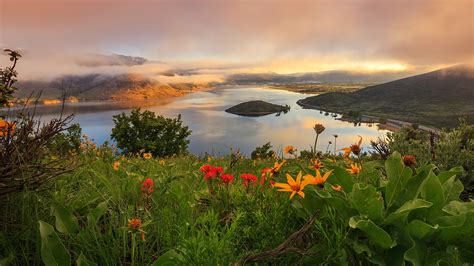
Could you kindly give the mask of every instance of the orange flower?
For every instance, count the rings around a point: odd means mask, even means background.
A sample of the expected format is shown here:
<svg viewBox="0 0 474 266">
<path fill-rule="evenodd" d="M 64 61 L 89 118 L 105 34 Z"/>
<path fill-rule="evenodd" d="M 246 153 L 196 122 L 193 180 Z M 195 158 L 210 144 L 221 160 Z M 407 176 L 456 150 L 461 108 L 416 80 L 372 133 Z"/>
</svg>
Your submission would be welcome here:
<svg viewBox="0 0 474 266">
<path fill-rule="evenodd" d="M 289 174 L 286 174 L 287 178 L 287 183 L 275 183 L 274 186 L 280 188 L 278 191 L 281 192 L 291 192 L 290 199 L 292 199 L 295 194 L 297 194 L 301 197 L 304 198 L 305 195 L 303 191 L 304 187 L 308 184 L 304 181 L 301 181 L 302 174 L 303 173 L 299 172 L 297 177 L 295 181 Z"/>
<path fill-rule="evenodd" d="M 345 170 L 352 174 L 359 174 L 362 168 L 361 166 L 355 163 L 356 164 L 352 163 L 354 164 L 351 164 L 349 168 L 348 168 Z"/>
<path fill-rule="evenodd" d="M 314 160 L 311 160 L 312 166 L 315 170 L 319 170 L 324 167 L 324 164 L 318 159 Z"/>
<path fill-rule="evenodd" d="M 329 176 L 331 175 L 332 171 L 332 170 L 327 172 L 323 175 L 322 176 L 319 170 L 316 170 L 316 175 L 314 176 L 308 174 L 303 177 L 307 184 L 313 184 L 315 185 L 324 184 Z"/>
<path fill-rule="evenodd" d="M 152 158 L 152 154 L 150 153 L 144 153 L 143 156 L 144 159 L 151 159 Z"/>
<path fill-rule="evenodd" d="M 348 157 L 349 156 L 351 152 L 356 156 L 360 154 L 361 148 L 360 146 L 362 142 L 362 138 L 363 137 L 359 136 L 360 139 L 359 139 L 358 143 L 353 144 L 349 147 L 340 149 L 344 151 L 344 157 Z"/>
<path fill-rule="evenodd" d="M 0 119 L 0 137 L 7 136 L 10 134 L 10 135 L 14 133 L 16 127 L 16 123 L 14 122 L 8 122 L 4 120 Z"/>
<path fill-rule="evenodd" d="M 135 219 L 129 219 L 128 222 L 128 227 L 131 229 L 135 230 L 140 229 L 142 225 L 142 221 L 139 219 L 133 218 Z"/>
<path fill-rule="evenodd" d="M 291 155 L 295 153 L 296 151 L 296 150 L 293 146 L 289 145 L 284 148 L 284 153 L 288 154 L 292 154 Z"/>
<path fill-rule="evenodd" d="M 416 158 L 414 156 L 410 155 L 404 155 L 402 159 L 405 165 L 409 167 L 415 165 L 416 163 Z"/>
<path fill-rule="evenodd" d="M 332 189 L 339 192 L 343 190 L 342 186 L 338 185 L 334 186 L 331 186 Z"/>
<path fill-rule="evenodd" d="M 118 171 L 120 167 L 120 162 L 119 161 L 115 161 L 113 164 L 113 169 L 116 171 Z"/>
</svg>

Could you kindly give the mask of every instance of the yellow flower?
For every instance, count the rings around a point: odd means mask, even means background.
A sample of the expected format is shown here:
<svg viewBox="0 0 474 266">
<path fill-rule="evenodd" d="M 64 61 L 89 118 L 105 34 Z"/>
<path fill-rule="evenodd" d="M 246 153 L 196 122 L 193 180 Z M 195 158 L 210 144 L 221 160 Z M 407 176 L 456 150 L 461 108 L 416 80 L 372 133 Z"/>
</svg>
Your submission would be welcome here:
<svg viewBox="0 0 474 266">
<path fill-rule="evenodd" d="M 360 173 L 361 169 L 361 166 L 355 163 L 356 164 L 352 163 L 354 164 L 351 164 L 349 168 L 348 168 L 345 170 L 352 174 L 356 174 Z"/>
<path fill-rule="evenodd" d="M 164 166 L 165 165 L 165 161 L 164 160 L 160 160 L 159 163 L 160 165 Z"/>
<path fill-rule="evenodd" d="M 278 163 L 278 161 L 274 163 L 274 167 L 271 170 L 272 173 L 276 173 L 280 171 L 280 170 L 284 163 L 285 165 L 286 161 L 287 160 L 284 160 L 280 163 Z"/>
<path fill-rule="evenodd" d="M 143 158 L 146 159 L 151 159 L 152 158 L 152 154 L 150 153 L 143 153 Z"/>
<path fill-rule="evenodd" d="M 293 146 L 289 145 L 284 148 L 284 153 L 289 154 L 293 154 L 296 150 Z"/>
<path fill-rule="evenodd" d="M 292 199 L 295 194 L 297 194 L 301 197 L 304 198 L 305 195 L 303 191 L 304 187 L 308 184 L 306 182 L 301 180 L 302 174 L 300 170 L 295 181 L 290 174 L 286 174 L 287 179 L 287 183 L 276 183 L 275 182 L 274 187 L 281 188 L 277 191 L 282 192 L 291 192 L 290 199 Z"/>
<path fill-rule="evenodd" d="M 315 170 L 319 170 L 324 167 L 324 164 L 318 159 L 314 160 L 311 160 L 312 166 Z"/>
<path fill-rule="evenodd" d="M 113 164 L 113 169 L 116 171 L 118 171 L 120 166 L 120 162 L 119 161 L 115 161 Z"/>
<path fill-rule="evenodd" d="M 359 155 L 361 150 L 361 148 L 360 146 L 362 142 L 362 138 L 363 137 L 359 136 L 360 139 L 359 139 L 358 143 L 353 144 L 349 147 L 340 149 L 344 151 L 344 157 L 348 157 L 349 156 L 351 152 L 355 155 Z"/>
<path fill-rule="evenodd" d="M 319 185 L 320 184 L 324 184 L 329 176 L 331 175 L 332 171 L 332 170 L 327 172 L 322 176 L 319 170 L 316 170 L 316 175 L 314 176 L 308 174 L 303 177 L 306 183 L 309 184 Z"/>
<path fill-rule="evenodd" d="M 343 190 L 342 186 L 338 185 L 334 186 L 331 186 L 332 189 L 339 192 Z"/>
</svg>

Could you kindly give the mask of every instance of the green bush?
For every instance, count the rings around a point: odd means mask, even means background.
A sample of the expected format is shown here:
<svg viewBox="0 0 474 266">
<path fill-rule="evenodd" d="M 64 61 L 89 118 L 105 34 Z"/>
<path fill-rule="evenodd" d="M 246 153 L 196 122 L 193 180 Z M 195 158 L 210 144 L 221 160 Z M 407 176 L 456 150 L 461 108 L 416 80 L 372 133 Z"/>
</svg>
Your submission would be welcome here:
<svg viewBox="0 0 474 266">
<path fill-rule="evenodd" d="M 154 156 L 163 157 L 184 154 L 186 153 L 189 142 L 187 138 L 191 133 L 188 127 L 182 125 L 181 115 L 176 118 L 167 118 L 157 115 L 153 112 L 146 110 L 142 112 L 140 109 L 133 109 L 130 115 L 123 113 L 113 117 L 115 125 L 112 131 L 111 138 L 117 142 L 117 147 L 122 149 L 123 153 L 139 153 L 143 151 L 152 153 Z"/>
<path fill-rule="evenodd" d="M 424 131 L 407 127 L 398 132 L 388 134 L 388 142 L 390 150 L 399 152 L 404 155 L 410 155 L 415 156 L 418 165 L 423 165 L 431 163 L 435 164 L 441 170 L 448 170 L 457 166 L 462 166 L 464 170 L 460 177 L 466 190 L 463 194 L 463 200 L 473 196 L 474 188 L 474 125 L 468 125 L 465 121 L 461 120 L 460 126 L 451 130 L 444 130 L 440 132 L 439 136 L 431 135 Z"/>
<path fill-rule="evenodd" d="M 277 155 L 275 153 L 272 149 L 271 150 L 272 146 L 270 142 L 267 142 L 267 143 L 261 146 L 255 148 L 255 150 L 251 152 L 251 157 L 253 160 L 258 159 L 262 159 L 273 158 Z"/>
<path fill-rule="evenodd" d="M 380 265 L 403 265 L 409 262 L 414 265 L 456 265 L 474 261 L 474 202 L 459 202 L 459 196 L 464 187 L 457 177 L 461 172 L 460 167 L 434 174 L 435 165 L 426 165 L 414 170 L 404 165 L 401 155 L 396 152 L 386 160 L 384 166 L 374 161 L 363 164 L 363 172 L 356 176 L 348 174 L 343 169 L 336 166 L 332 177 L 322 190 L 312 186 L 305 190 L 306 195 L 301 204 L 294 204 L 307 216 L 329 206 L 335 209 L 343 224 L 351 228 L 346 238 L 346 249 L 350 251 L 352 262 L 363 261 Z M 344 192 L 339 192 L 331 190 L 331 184 L 343 184 Z"/>
</svg>

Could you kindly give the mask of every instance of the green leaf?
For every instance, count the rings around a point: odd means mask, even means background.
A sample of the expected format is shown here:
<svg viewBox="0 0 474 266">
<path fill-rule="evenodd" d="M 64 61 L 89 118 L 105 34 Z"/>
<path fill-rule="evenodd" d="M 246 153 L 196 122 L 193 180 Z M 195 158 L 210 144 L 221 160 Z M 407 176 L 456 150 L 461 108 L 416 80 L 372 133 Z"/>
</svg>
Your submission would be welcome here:
<svg viewBox="0 0 474 266">
<path fill-rule="evenodd" d="M 412 242 L 412 247 L 407 250 L 404 255 L 404 259 L 407 261 L 411 262 L 414 266 L 423 265 L 422 263 L 424 260 L 426 253 L 426 247 L 423 242 L 415 239 L 410 239 Z"/>
<path fill-rule="evenodd" d="M 55 265 L 71 265 L 71 259 L 69 254 L 53 227 L 49 224 L 43 221 L 39 221 L 39 227 L 41 238 L 41 257 L 43 262 L 46 266 Z"/>
<path fill-rule="evenodd" d="M 448 171 L 444 171 L 438 174 L 438 177 L 441 183 L 443 183 L 447 181 L 449 179 L 454 176 L 460 176 L 463 172 L 463 168 L 460 166 L 458 166 L 453 168 Z"/>
<path fill-rule="evenodd" d="M 153 262 L 152 266 L 168 266 L 181 265 L 184 263 L 184 259 L 182 255 L 177 253 L 175 250 L 171 249 L 166 252 Z"/>
<path fill-rule="evenodd" d="M 385 197 L 387 209 L 388 209 L 397 202 L 401 202 L 403 199 L 397 198 L 400 192 L 406 185 L 409 180 L 412 176 L 412 169 L 405 167 L 402 161 L 401 156 L 398 152 L 394 152 L 393 155 L 388 158 L 385 163 L 385 167 L 387 175 L 388 182 L 386 186 L 385 193 Z"/>
<path fill-rule="evenodd" d="M 464 188 L 461 181 L 457 180 L 455 175 L 453 175 L 453 176 L 443 183 L 442 188 L 443 186 L 443 192 L 445 196 L 446 200 L 446 202 L 454 200 L 459 200 L 459 197 Z M 439 179 L 440 175 L 438 175 Z"/>
<path fill-rule="evenodd" d="M 341 185 L 346 192 L 350 192 L 351 191 L 354 184 L 355 183 L 352 175 L 348 173 L 345 169 L 338 166 L 337 166 L 333 168 L 333 172 L 332 173 L 328 178 L 328 182 L 334 185 Z"/>
<path fill-rule="evenodd" d="M 376 188 L 371 185 L 364 186 L 359 183 L 353 186 L 353 190 L 348 195 L 348 200 L 352 206 L 362 215 L 366 216 L 370 219 L 377 222 L 382 220 L 384 215 L 384 205 L 383 198 L 380 192 L 377 191 Z"/>
<path fill-rule="evenodd" d="M 98 204 L 97 207 L 89 211 L 87 218 L 89 225 L 94 226 L 92 225 L 96 225 L 99 220 L 105 213 L 107 209 L 107 201 L 105 201 Z"/>
<path fill-rule="evenodd" d="M 56 217 L 55 222 L 55 226 L 58 231 L 62 233 L 66 233 L 73 234 L 78 232 L 80 228 L 78 222 L 76 218 L 71 212 L 61 205 L 57 204 L 56 203 L 53 207 L 52 212 L 53 210 L 53 215 Z"/>
<path fill-rule="evenodd" d="M 0 266 L 6 266 L 11 265 L 11 261 L 14 259 L 14 255 L 11 253 L 6 257 L 0 258 Z"/>
<path fill-rule="evenodd" d="M 441 209 L 448 214 L 454 215 L 458 215 L 463 214 L 470 212 L 474 212 L 474 201 L 468 202 L 451 201 Z"/>
<path fill-rule="evenodd" d="M 95 266 L 98 264 L 96 263 L 91 261 L 86 258 L 82 252 L 81 253 L 77 260 L 76 261 L 76 265 L 79 266 Z"/>
<path fill-rule="evenodd" d="M 398 209 L 387 216 L 384 222 L 384 224 L 390 224 L 402 217 L 406 217 L 412 210 L 423 208 L 428 208 L 432 206 L 432 203 L 421 199 L 416 199 L 407 202 L 404 204 Z"/>
<path fill-rule="evenodd" d="M 390 235 L 384 230 L 375 224 L 370 220 L 366 219 L 361 216 L 355 216 L 350 218 L 349 223 L 350 228 L 357 228 L 364 232 L 369 239 L 377 245 L 383 249 L 389 249 L 396 245 L 396 244 L 392 239 Z"/>
<path fill-rule="evenodd" d="M 420 188 L 421 190 L 421 197 L 427 201 L 428 201 L 434 204 L 429 208 L 427 215 L 428 220 L 438 217 L 441 211 L 441 209 L 445 203 L 445 199 L 443 193 L 443 189 L 441 184 L 437 176 L 432 172 L 430 173 L 423 183 Z"/>
<path fill-rule="evenodd" d="M 410 235 L 418 239 L 422 239 L 431 235 L 438 231 L 439 227 L 437 224 L 433 226 L 422 221 L 418 220 L 412 220 L 406 227 Z"/>
</svg>

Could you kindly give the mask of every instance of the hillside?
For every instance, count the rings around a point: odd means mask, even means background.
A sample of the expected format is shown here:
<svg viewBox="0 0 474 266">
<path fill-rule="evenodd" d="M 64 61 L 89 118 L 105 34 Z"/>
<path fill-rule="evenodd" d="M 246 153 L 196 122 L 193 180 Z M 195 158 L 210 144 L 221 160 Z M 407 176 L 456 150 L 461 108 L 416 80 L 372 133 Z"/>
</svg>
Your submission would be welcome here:
<svg viewBox="0 0 474 266">
<path fill-rule="evenodd" d="M 25 98 L 29 96 L 33 93 L 42 92 L 42 98 L 47 98 L 51 99 L 60 98 L 65 91 L 68 96 L 76 97 L 81 101 L 112 100 L 138 100 L 180 96 L 184 95 L 189 92 L 202 89 L 206 84 L 191 84 L 187 83 L 173 84 L 165 84 L 138 74 L 119 74 L 115 75 L 95 74 L 88 75 L 69 75 L 60 77 L 50 81 L 19 81 L 17 84 L 18 90 L 14 96 L 18 98 Z"/>
<path fill-rule="evenodd" d="M 474 68 L 466 66 L 459 65 L 451 67 L 368 87 L 352 93 L 329 93 L 300 100 L 299 104 L 305 107 L 339 112 L 358 111 L 362 113 L 389 117 L 416 123 L 445 127 L 451 127 L 457 124 L 458 117 L 465 116 L 470 123 L 474 122 Z"/>
</svg>

